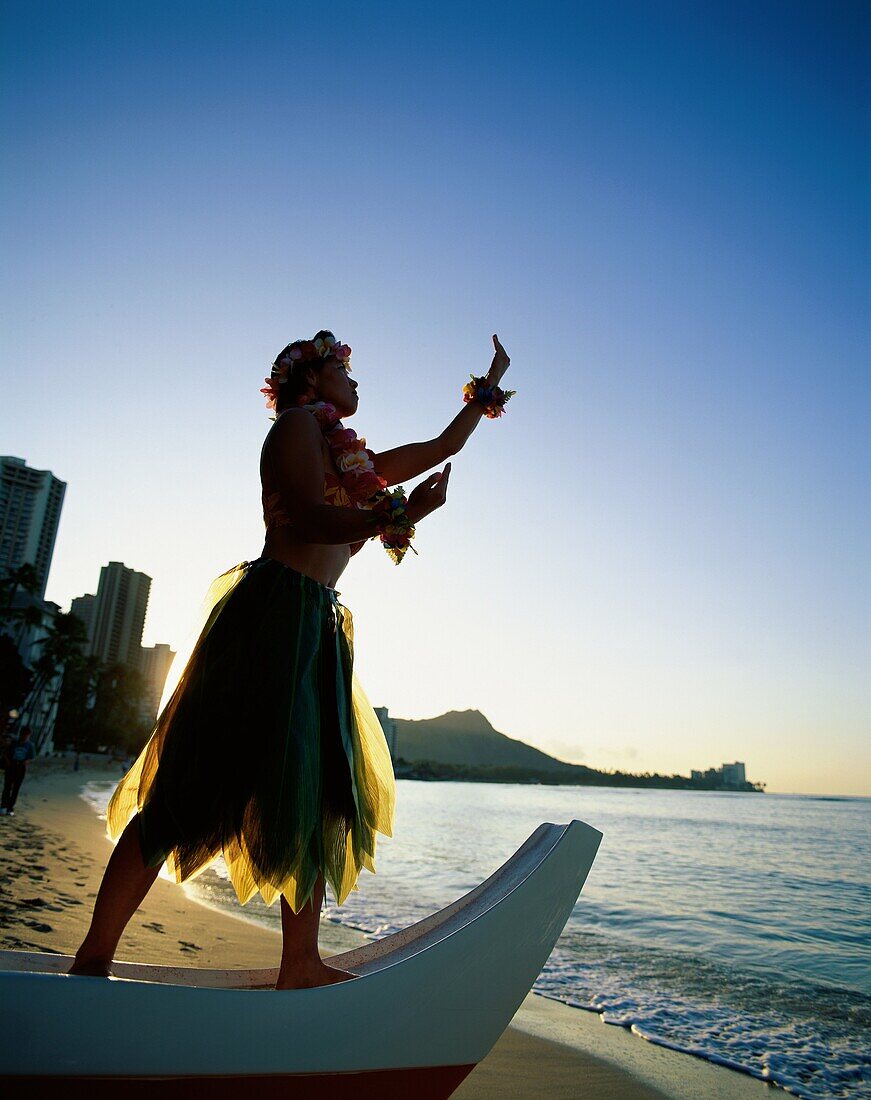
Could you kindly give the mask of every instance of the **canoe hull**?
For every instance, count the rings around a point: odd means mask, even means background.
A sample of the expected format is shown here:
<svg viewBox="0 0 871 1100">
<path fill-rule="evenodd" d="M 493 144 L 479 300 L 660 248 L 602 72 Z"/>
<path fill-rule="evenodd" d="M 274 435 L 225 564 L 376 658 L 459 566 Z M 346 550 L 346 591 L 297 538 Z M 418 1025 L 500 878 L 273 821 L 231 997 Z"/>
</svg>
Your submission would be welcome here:
<svg viewBox="0 0 871 1100">
<path fill-rule="evenodd" d="M 564 825 L 543 823 L 501 868 L 462 898 L 412 926 L 329 960 L 356 978 L 312 989 L 274 991 L 275 971 L 213 971 L 119 963 L 111 979 L 70 976 L 68 957 L 0 952 L 0 1030 L 19 1039 L 0 1048 L 0 1079 L 15 1079 L 15 1096 L 39 1079 L 43 1096 L 63 1087 L 64 1097 L 123 1087 L 147 1086 L 167 1096 L 182 1088 L 235 1088 L 246 1081 L 288 1097 L 321 1096 L 322 1091 L 353 1082 L 368 1090 L 355 1095 L 447 1097 L 493 1047 L 538 977 L 571 913 L 598 850 L 602 834 L 577 819 Z"/>
</svg>

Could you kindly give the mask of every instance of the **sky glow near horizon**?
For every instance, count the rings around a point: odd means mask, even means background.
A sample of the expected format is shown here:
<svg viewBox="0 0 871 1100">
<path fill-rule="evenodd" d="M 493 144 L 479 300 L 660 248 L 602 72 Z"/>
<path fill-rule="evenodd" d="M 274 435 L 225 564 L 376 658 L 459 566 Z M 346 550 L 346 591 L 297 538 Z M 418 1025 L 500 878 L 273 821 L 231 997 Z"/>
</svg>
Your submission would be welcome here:
<svg viewBox="0 0 871 1100">
<path fill-rule="evenodd" d="M 279 347 L 326 326 L 351 345 L 361 407 L 348 422 L 376 451 L 437 435 L 457 412 L 469 373 L 486 373 L 496 331 L 513 359 L 503 384 L 518 391 L 501 421 L 483 421 L 454 463 L 447 505 L 420 524 L 413 554 L 396 568 L 374 542 L 355 556 L 337 585 L 356 620 L 356 670 L 372 702 L 408 719 L 476 707 L 501 731 L 561 757 L 598 767 L 683 773 L 737 759 L 772 790 L 871 795 L 869 658 L 868 333 L 867 7 L 857 3 L 441 5 L 424 13 L 403 5 L 307 7 L 253 3 L 7 5 L 3 51 L 3 436 L 0 448 L 69 483 L 47 595 L 68 610 L 70 598 L 96 588 L 100 565 L 118 559 L 154 578 L 144 641 L 183 645 L 212 577 L 262 550 L 257 456 L 269 422 L 258 390 Z"/>
</svg>

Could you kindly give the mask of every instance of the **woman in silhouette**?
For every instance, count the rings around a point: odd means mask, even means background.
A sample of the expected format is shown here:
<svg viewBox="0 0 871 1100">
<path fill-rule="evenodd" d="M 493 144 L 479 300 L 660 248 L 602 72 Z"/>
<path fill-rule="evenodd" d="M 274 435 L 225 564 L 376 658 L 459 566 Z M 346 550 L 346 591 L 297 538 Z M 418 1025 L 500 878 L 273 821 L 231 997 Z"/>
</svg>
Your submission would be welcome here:
<svg viewBox="0 0 871 1100">
<path fill-rule="evenodd" d="M 165 862 L 178 883 L 195 876 L 222 854 L 241 904 L 259 892 L 268 905 L 280 898 L 284 947 L 276 988 L 312 987 L 355 977 L 322 962 L 317 945 L 320 912 L 328 882 L 341 906 L 364 867 L 374 872 L 376 834 L 392 835 L 395 792 L 392 764 L 378 719 L 353 672 L 353 621 L 335 586 L 351 558 L 370 538 L 378 538 L 397 565 L 411 544 L 416 524 L 445 503 L 451 464 L 425 478 L 407 497 L 397 484 L 431 469 L 459 452 L 483 416 L 499 416 L 512 393 L 497 386 L 510 362 L 496 335 L 490 373 L 465 385 L 463 407 L 438 437 L 375 454 L 341 421 L 358 410 L 358 384 L 350 378 L 350 348 L 325 329 L 310 341 L 294 341 L 276 358 L 264 392 L 277 417 L 263 444 L 260 467 L 266 536 L 261 556 L 227 571 L 209 590 L 206 623 L 145 748 L 114 792 L 107 811 L 108 834 L 119 838 L 103 876 L 90 927 L 69 973 L 108 976 L 120 936 Z"/>
</svg>

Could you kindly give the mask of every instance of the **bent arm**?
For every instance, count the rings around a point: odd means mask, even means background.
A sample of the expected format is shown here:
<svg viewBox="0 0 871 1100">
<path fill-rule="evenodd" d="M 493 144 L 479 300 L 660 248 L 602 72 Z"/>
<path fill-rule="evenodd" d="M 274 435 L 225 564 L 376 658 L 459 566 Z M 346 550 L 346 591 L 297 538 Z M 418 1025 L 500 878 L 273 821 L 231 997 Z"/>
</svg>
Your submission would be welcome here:
<svg viewBox="0 0 871 1100">
<path fill-rule="evenodd" d="M 377 517 L 371 510 L 321 504 L 315 506 L 302 521 L 294 524 L 305 541 L 322 545 L 341 545 L 364 541 L 377 534 L 375 525 Z"/>
<path fill-rule="evenodd" d="M 325 470 L 321 445 L 321 431 L 314 419 L 307 411 L 300 409 L 283 412 L 264 444 L 264 460 L 269 466 L 273 487 L 279 494 L 291 525 L 304 541 L 322 545 L 341 545 L 365 540 L 376 534 L 376 517 L 370 510 L 324 504 L 323 496 Z"/>
<path fill-rule="evenodd" d="M 460 451 L 482 418 L 483 410 L 478 401 L 464 405 L 445 430 L 437 437 L 426 442 L 406 444 L 377 454 L 373 460 L 376 470 L 391 486 L 419 475 L 444 461 Z"/>
</svg>

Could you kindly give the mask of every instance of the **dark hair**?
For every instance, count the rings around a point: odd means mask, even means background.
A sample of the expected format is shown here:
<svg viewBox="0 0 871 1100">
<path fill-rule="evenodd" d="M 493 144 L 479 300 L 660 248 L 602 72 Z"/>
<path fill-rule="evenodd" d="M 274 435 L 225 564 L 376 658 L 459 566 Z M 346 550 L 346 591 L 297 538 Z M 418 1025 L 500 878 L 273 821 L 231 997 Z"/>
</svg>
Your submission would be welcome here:
<svg viewBox="0 0 871 1100">
<path fill-rule="evenodd" d="M 294 361 L 286 375 L 286 381 L 277 387 L 278 391 L 276 406 L 276 412 L 295 406 L 298 396 L 304 392 L 307 386 L 306 371 L 310 368 L 317 372 L 322 368 L 331 356 L 325 358 L 315 354 Z M 309 340 L 296 340 L 289 344 L 277 355 L 273 364 L 274 368 L 293 348 L 301 347 L 305 357 L 307 350 L 309 353 L 313 350 L 305 347 L 315 340 L 322 339 L 334 342 L 336 338 L 330 330 L 321 330 Z"/>
</svg>

